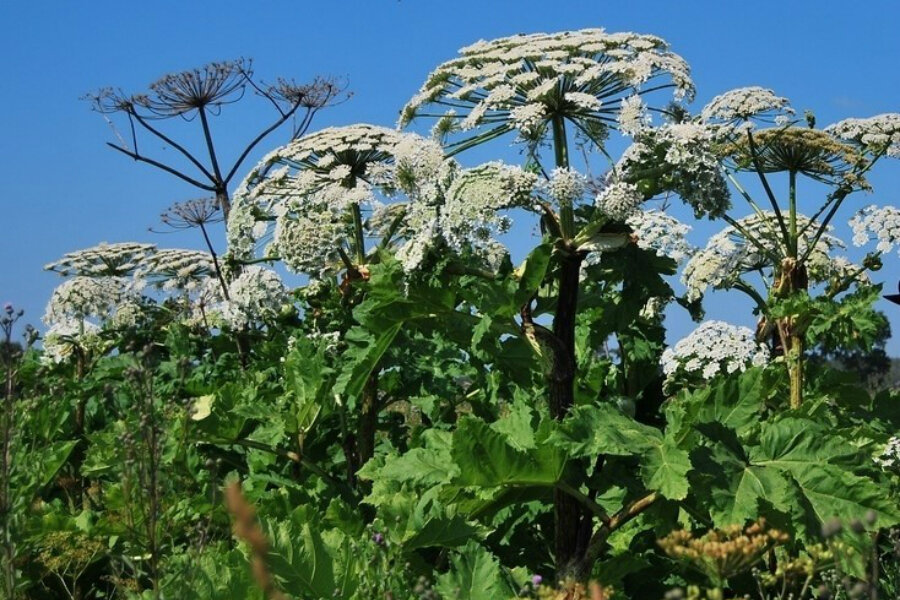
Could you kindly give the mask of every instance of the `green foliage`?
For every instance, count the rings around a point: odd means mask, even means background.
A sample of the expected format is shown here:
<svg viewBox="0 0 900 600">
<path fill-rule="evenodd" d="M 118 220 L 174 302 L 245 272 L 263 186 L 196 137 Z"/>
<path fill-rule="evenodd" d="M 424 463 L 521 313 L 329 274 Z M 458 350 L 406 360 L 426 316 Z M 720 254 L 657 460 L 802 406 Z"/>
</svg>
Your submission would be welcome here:
<svg viewBox="0 0 900 600">
<path fill-rule="evenodd" d="M 340 272 L 292 291 L 295 306 L 239 330 L 211 328 L 202 304 L 202 326 L 182 316 L 198 290 L 185 290 L 149 305 L 133 325 L 105 323 L 94 351 L 76 350 L 59 363 L 2 339 L 3 392 L 0 554 L 4 591 L 22 598 L 243 599 L 359 598 L 494 600 L 563 589 L 586 596 L 589 578 L 615 587 L 615 599 L 660 597 L 670 585 L 700 586 L 681 566 L 684 562 L 707 565 L 712 556 L 668 553 L 657 539 L 695 539 L 738 534 L 760 518 L 780 529 L 778 552 L 751 554 L 735 569 L 716 569 L 712 588 L 693 595 L 720 599 L 786 585 L 787 570 L 834 549 L 833 518 L 852 525 L 843 547 L 854 560 L 828 557 L 830 567 L 862 575 L 861 555 L 890 556 L 886 543 L 900 523 L 900 477 L 877 459 L 900 430 L 900 395 L 887 389 L 871 395 L 852 374 L 831 369 L 826 360 L 867 357 L 887 339 L 884 316 L 872 309 L 881 287 L 832 281 L 823 295 L 810 286 L 795 232 L 760 255 L 777 281 L 766 282 L 768 299 L 754 290 L 760 341 L 770 343 L 773 360 L 766 366 L 701 379 L 702 364 L 676 396 L 664 387 L 660 361 L 666 345 L 666 315 L 646 309 L 671 302 L 678 265 L 587 198 L 554 198 L 544 181 L 517 210 L 537 212 L 542 236 L 516 269 L 508 255 L 485 257 L 489 227 L 473 222 L 473 238 L 428 240 L 419 269 L 407 270 L 396 248 L 421 232 L 391 226 L 368 252 L 359 211 L 346 219 L 358 236 L 325 254 L 341 256 Z M 641 193 L 697 192 L 697 181 L 668 165 L 669 142 L 657 142 L 634 179 Z M 580 103 L 563 97 L 532 136 L 550 134 L 557 168 L 569 167 L 565 112 Z M 606 125 L 588 120 L 582 106 L 575 114 L 595 146 L 605 140 Z M 611 73 L 599 92 L 617 97 L 634 91 Z M 723 148 L 708 147 L 703 168 L 716 175 L 733 164 L 708 165 Z M 215 286 L 245 269 L 232 253 L 222 260 L 229 267 Z M 763 560 L 771 577 L 758 588 L 748 571 Z M 367 148 L 353 167 L 354 186 L 365 183 Z M 534 175 L 545 176 L 537 143 L 527 160 Z M 830 220 L 848 190 L 840 186 L 825 206 Z M 445 181 L 415 182 L 407 172 L 405 181 L 445 193 Z M 703 312 L 698 300 L 677 299 L 695 317 Z M 472 140 L 486 140 L 513 127 L 506 122 Z M 884 577 L 883 589 L 897 590 L 896 568 Z M 450 205 L 426 204 L 427 210 L 446 218 Z M 682 106 L 666 110 L 677 119 L 689 119 Z M 797 218 L 792 186 L 788 219 Z M 419 206 L 394 206 L 401 216 Z"/>
</svg>

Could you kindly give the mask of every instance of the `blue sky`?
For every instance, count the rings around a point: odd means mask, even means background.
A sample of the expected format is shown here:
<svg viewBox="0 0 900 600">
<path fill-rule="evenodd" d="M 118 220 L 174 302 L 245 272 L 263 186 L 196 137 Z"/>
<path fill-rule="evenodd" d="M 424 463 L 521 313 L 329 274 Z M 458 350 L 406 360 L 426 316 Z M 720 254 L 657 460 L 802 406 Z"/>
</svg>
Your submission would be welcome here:
<svg viewBox="0 0 900 600">
<path fill-rule="evenodd" d="M 797 109 L 813 108 L 820 124 L 900 110 L 897 28 L 900 23 L 900 2 L 885 0 L 862 2 L 713 1 L 504 1 L 368 0 L 312 3 L 295 0 L 127 3 L 102 1 L 76 2 L 57 0 L 43 3 L 5 2 L 0 9 L 0 21 L 6 25 L 0 48 L 7 61 L 0 115 L 0 225 L 0 302 L 11 301 L 27 310 L 28 320 L 37 324 L 58 277 L 41 268 L 66 252 L 106 241 L 148 240 L 169 247 L 196 247 L 199 240 L 189 234 L 157 235 L 147 232 L 167 205 L 199 195 L 194 189 L 150 167 L 134 163 L 104 145 L 114 139 L 109 126 L 78 97 L 109 84 L 136 93 L 163 74 L 238 56 L 252 57 L 262 78 L 286 76 L 302 81 L 323 73 L 347 78 L 353 99 L 319 115 L 312 128 L 363 122 L 393 126 L 399 110 L 434 67 L 474 41 L 512 34 L 594 27 L 658 34 L 691 64 L 698 90 L 697 109 L 719 92 L 745 85 L 762 85 L 790 98 Z M 260 103 L 252 110 L 227 111 L 214 126 L 224 152 L 233 154 L 252 128 L 271 117 Z M 897 204 L 900 193 L 900 161 L 882 162 L 872 177 L 876 194 L 848 201 L 841 223 L 866 203 Z M 708 316 L 748 325 L 753 322 L 746 305 L 733 294 L 712 294 L 707 304 Z M 875 276 L 893 290 L 900 273 L 897 253 L 885 257 L 885 268 Z M 900 307 L 882 302 L 896 332 L 888 350 L 900 356 Z M 244 165 L 247 171 L 261 154 L 286 141 L 286 130 L 271 136 Z M 673 341 L 693 327 L 676 313 L 671 323 Z M 700 225 L 693 240 L 697 244 L 719 226 Z M 501 141 L 492 147 L 496 156 L 513 156 Z"/>
</svg>

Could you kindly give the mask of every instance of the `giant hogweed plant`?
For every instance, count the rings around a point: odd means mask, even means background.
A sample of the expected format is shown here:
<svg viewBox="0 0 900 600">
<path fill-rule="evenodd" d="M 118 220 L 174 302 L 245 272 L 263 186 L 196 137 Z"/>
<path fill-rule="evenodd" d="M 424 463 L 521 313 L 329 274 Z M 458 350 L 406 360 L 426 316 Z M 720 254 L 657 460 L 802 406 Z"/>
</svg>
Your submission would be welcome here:
<svg viewBox="0 0 900 600">
<path fill-rule="evenodd" d="M 19 513 L 34 533 L 21 552 L 54 556 L 46 529 L 77 531 L 87 549 L 103 538 L 106 549 L 62 581 L 81 592 L 126 597 L 293 597 L 500 598 L 526 594 L 553 580 L 598 579 L 621 597 L 661 597 L 669 584 L 692 582 L 653 541 L 679 528 L 732 531 L 763 517 L 785 533 L 772 570 L 820 542 L 821 524 L 831 517 L 860 518 L 874 531 L 900 522 L 891 440 L 900 424 L 895 395 L 871 396 L 827 371 L 809 382 L 796 375 L 804 350 L 794 338 L 839 322 L 836 338 L 865 337 L 866 288 L 850 290 L 862 271 L 832 257 L 837 244 L 826 226 L 880 154 L 894 153 L 893 116 L 835 126 L 849 142 L 780 119 L 767 135 L 741 123 L 786 107 L 784 101 L 765 91 L 727 93 L 694 119 L 676 103 L 694 94 L 686 63 L 657 37 L 587 30 L 480 41 L 437 69 L 402 113 L 401 122 L 434 116 L 436 140 L 365 124 L 321 130 L 275 150 L 250 172 L 232 198 L 226 256 L 108 243 L 69 255 L 50 267 L 68 277 L 49 305 L 43 365 L 31 367 L 58 379 L 30 379 L 34 398 L 65 397 L 51 434 L 80 451 L 57 470 L 77 481 L 76 496 L 60 485 L 39 488 L 40 501 Z M 729 206 L 729 183 L 756 210 L 750 219 L 732 219 L 718 244 L 742 246 L 712 285 L 755 291 L 764 322 L 758 333 L 714 321 L 664 355 L 663 306 L 675 295 L 667 280 L 691 253 L 684 224 L 645 202 L 672 195 L 689 203 L 698 215 L 724 216 Z M 806 157 L 808 166 L 789 175 L 789 204 L 757 205 L 737 178 L 747 168 L 767 183 L 778 161 Z M 508 133 L 524 144 L 528 158 L 523 168 L 494 162 L 466 169 L 456 155 Z M 534 215 L 543 237 L 517 268 L 496 238 L 519 215 Z M 808 220 L 798 212 L 794 182 L 802 172 L 832 184 L 840 192 Z M 871 209 L 856 219 L 857 241 L 876 236 L 884 253 L 898 236 Z M 571 160 L 576 137 L 609 167 L 599 184 L 576 172 Z M 815 311 L 797 305 L 800 289 L 784 277 L 822 283 Z M 278 263 L 310 281 L 291 294 L 266 263 Z M 221 489 L 226 480 L 238 538 L 245 542 L 236 550 L 226 524 Z M 715 582 L 720 594 L 748 592 L 747 581 L 729 573 Z M 791 407 L 792 387 L 836 390 Z M 27 575 L 37 587 L 59 590 L 34 561 Z M 756 292 L 744 273 L 761 270 L 771 289 Z M 610 148 L 618 131 L 630 144 L 617 160 Z M 698 301 L 702 286 L 690 286 L 685 305 Z M 768 363 L 781 352 L 789 369 Z M 687 281 L 703 269 L 695 256 Z"/>
<path fill-rule="evenodd" d="M 750 296 L 760 317 L 759 338 L 772 338 L 772 350 L 784 357 L 790 377 L 790 407 L 797 409 L 803 403 L 805 354 L 809 346 L 848 319 L 856 319 L 850 329 L 861 332 L 860 343 L 871 344 L 877 320 L 868 309 L 878 292 L 864 290 L 870 284 L 866 271 L 880 268 L 880 256 L 896 237 L 889 224 L 895 209 L 869 207 L 852 220 L 857 245 L 866 241 L 869 234 L 879 238 L 879 247 L 857 266 L 839 253 L 847 246 L 833 234 L 832 225 L 842 206 L 854 193 L 872 190 L 865 176 L 883 156 L 897 156 L 900 139 L 900 119 L 891 113 L 866 119 L 848 119 L 819 130 L 814 115 L 807 111 L 804 123 L 798 124 L 788 100 L 760 87 L 736 89 L 717 97 L 702 109 L 699 120 L 713 128 L 724 174 L 752 212 L 745 218 L 724 217 L 729 226 L 716 236 L 687 264 L 684 274 L 689 300 L 698 300 L 708 288 L 736 289 Z M 859 288 L 834 309 L 831 300 L 853 288 Z M 746 178 L 755 179 L 761 191 L 752 194 Z M 819 291 L 820 303 L 809 297 Z M 812 183 L 801 187 L 802 178 Z M 776 183 L 785 185 L 779 193 Z"/>
</svg>

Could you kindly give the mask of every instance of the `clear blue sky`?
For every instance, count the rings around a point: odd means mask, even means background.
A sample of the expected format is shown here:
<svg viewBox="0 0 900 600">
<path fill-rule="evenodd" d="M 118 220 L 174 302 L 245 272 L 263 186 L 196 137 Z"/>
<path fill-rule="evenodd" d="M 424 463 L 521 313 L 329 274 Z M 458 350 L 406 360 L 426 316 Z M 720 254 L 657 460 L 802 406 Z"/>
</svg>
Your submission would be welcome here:
<svg viewBox="0 0 900 600">
<path fill-rule="evenodd" d="M 107 124 L 78 97 L 108 84 L 136 93 L 163 74 L 238 56 L 253 57 L 260 76 L 306 79 L 320 73 L 347 77 L 354 99 L 319 116 L 312 128 L 361 122 L 393 126 L 398 111 L 434 67 L 471 42 L 510 34 L 595 27 L 658 34 L 690 62 L 698 89 L 697 108 L 719 92 L 743 85 L 762 85 L 792 99 L 797 109 L 814 108 L 821 125 L 847 117 L 900 111 L 900 41 L 900 4 L 896 0 L 842 1 L 621 1 L 375 0 L 308 2 L 293 0 L 192 2 L 163 0 L 147 3 L 53 1 L 32 3 L 11 0 L 0 5 L 0 21 L 5 25 L 0 50 L 7 61 L 0 115 L 0 225 L 0 302 L 11 301 L 27 310 L 29 320 L 37 325 L 52 288 L 61 281 L 41 267 L 66 252 L 106 241 L 142 240 L 173 247 L 197 246 L 191 234 L 155 235 L 147 232 L 167 205 L 199 195 L 192 188 L 150 167 L 134 163 L 103 144 L 114 139 Z M 900 198 L 900 161 L 884 162 L 873 176 L 875 195 L 855 199 L 850 206 L 897 203 Z M 227 113 L 217 125 L 223 148 L 232 148 L 246 136 L 246 128 L 269 117 L 258 103 L 259 114 Z M 753 320 L 734 295 L 713 294 L 707 304 L 709 316 L 749 325 Z M 875 276 L 893 289 L 900 274 L 897 253 L 886 257 L 886 268 Z M 896 332 L 888 350 L 900 356 L 900 307 L 882 302 Z M 271 137 L 246 164 L 247 170 L 263 152 L 285 141 L 286 131 Z M 680 317 L 671 323 L 673 340 L 693 327 Z M 712 230 L 706 225 L 697 229 L 696 244 Z"/>
</svg>

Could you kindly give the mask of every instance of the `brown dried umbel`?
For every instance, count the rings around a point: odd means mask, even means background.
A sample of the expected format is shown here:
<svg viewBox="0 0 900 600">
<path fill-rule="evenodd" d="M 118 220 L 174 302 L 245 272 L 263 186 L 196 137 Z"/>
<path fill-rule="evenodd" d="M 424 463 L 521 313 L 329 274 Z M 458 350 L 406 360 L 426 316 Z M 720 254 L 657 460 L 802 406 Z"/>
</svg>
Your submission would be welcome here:
<svg viewBox="0 0 900 600">
<path fill-rule="evenodd" d="M 202 227 L 208 224 L 221 222 L 224 218 L 214 197 L 206 197 L 175 203 L 165 210 L 160 217 L 162 223 L 174 229 L 188 229 Z"/>
<path fill-rule="evenodd" d="M 789 541 L 788 535 L 776 529 L 768 529 L 763 518 L 745 528 L 737 524 L 718 530 L 711 530 L 700 536 L 686 530 L 678 530 L 659 540 L 659 545 L 667 555 L 683 563 L 707 577 L 711 583 L 717 587 L 724 586 L 728 579 L 749 570 L 752 566 L 759 562 L 768 551 Z"/>
<path fill-rule="evenodd" d="M 298 84 L 292 80 L 278 78 L 272 86 L 255 79 L 251 60 L 240 58 L 232 61 L 214 62 L 191 70 L 167 75 L 150 85 L 147 93 L 128 94 L 120 89 L 108 87 L 85 96 L 95 111 L 105 115 L 125 114 L 128 124 L 128 134 L 123 136 L 116 132 L 119 142 L 109 146 L 137 161 L 152 165 L 200 189 L 212 193 L 226 220 L 230 209 L 229 185 L 250 152 L 265 138 L 288 120 L 293 120 L 291 139 L 297 138 L 306 131 L 318 110 L 346 98 L 343 82 L 335 79 L 318 77 L 308 84 Z M 274 120 L 247 143 L 230 166 L 221 164 L 213 139 L 208 117 L 220 115 L 222 106 L 237 102 L 244 98 L 248 89 L 271 104 L 277 114 Z M 205 153 L 192 151 L 161 130 L 155 122 L 179 116 L 186 121 L 199 121 L 205 145 Z M 165 147 L 173 149 L 187 162 L 182 166 L 150 158 L 138 146 L 138 130 L 158 139 Z"/>
</svg>

